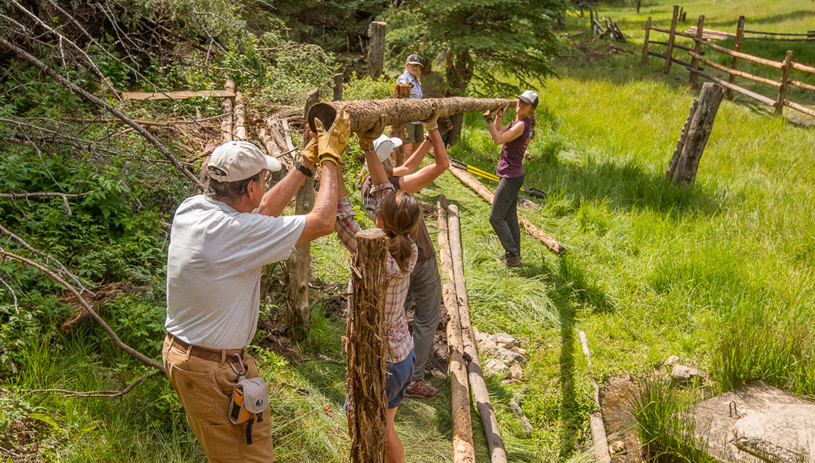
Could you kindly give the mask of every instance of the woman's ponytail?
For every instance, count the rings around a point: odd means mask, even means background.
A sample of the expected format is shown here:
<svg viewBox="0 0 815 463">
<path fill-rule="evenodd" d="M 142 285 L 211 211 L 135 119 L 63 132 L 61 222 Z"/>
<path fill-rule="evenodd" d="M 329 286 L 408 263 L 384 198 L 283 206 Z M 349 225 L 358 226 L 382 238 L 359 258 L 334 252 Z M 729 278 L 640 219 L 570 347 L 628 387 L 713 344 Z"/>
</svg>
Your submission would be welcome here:
<svg viewBox="0 0 815 463">
<path fill-rule="evenodd" d="M 383 228 L 389 239 L 388 252 L 394 257 L 403 273 L 408 270 L 413 253 L 412 241 L 409 235 L 414 235 L 418 229 L 421 216 L 421 211 L 418 201 L 410 194 L 400 189 L 389 193 L 381 202 L 379 216 L 382 220 Z"/>
</svg>

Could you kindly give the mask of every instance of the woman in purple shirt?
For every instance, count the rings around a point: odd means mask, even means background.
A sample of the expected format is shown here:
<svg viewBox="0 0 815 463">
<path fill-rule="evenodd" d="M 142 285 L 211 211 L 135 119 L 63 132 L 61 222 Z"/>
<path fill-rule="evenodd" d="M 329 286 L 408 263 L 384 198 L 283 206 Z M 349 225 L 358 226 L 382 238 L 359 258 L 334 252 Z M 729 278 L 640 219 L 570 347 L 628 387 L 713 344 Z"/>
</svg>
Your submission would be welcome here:
<svg viewBox="0 0 815 463">
<path fill-rule="evenodd" d="M 490 135 L 496 145 L 503 144 L 496 173 L 501 179 L 495 194 L 489 220 L 506 252 L 501 261 L 508 267 L 517 267 L 521 266 L 520 247 L 520 230 L 517 214 L 518 193 L 523 185 L 525 175 L 522 163 L 527 144 L 534 135 L 534 111 L 538 103 L 538 94 L 531 90 L 527 90 L 517 96 L 516 117 L 510 124 L 502 128 L 502 118 L 505 108 L 500 108 L 493 117 L 492 110 L 484 113 Z"/>
</svg>

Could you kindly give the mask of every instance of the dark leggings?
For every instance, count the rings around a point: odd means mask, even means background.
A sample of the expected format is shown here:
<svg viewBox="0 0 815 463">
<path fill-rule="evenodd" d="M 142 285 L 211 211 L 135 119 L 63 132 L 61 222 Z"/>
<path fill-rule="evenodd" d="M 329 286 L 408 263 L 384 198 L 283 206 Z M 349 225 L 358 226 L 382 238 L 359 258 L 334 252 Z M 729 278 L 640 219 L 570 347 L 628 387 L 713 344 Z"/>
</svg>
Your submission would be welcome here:
<svg viewBox="0 0 815 463">
<path fill-rule="evenodd" d="M 518 194 L 524 182 L 524 175 L 516 178 L 501 178 L 495 194 L 489 220 L 501 243 L 506 252 L 514 256 L 520 256 L 520 229 L 517 214 L 517 210 Z"/>
</svg>

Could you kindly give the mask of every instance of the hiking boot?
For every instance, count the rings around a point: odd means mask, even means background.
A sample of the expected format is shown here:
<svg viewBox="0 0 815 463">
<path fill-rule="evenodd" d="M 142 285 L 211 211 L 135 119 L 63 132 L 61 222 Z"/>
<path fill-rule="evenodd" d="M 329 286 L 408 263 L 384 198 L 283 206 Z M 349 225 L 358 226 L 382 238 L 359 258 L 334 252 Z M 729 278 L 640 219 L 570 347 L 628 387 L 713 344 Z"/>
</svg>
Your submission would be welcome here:
<svg viewBox="0 0 815 463">
<path fill-rule="evenodd" d="M 420 398 L 432 398 L 436 396 L 439 391 L 434 387 L 420 380 L 413 383 L 409 385 L 405 392 L 405 397 Z"/>
<path fill-rule="evenodd" d="M 507 267 L 520 267 L 522 264 L 521 257 L 513 255 L 507 253 L 502 259 L 502 263 Z"/>
</svg>

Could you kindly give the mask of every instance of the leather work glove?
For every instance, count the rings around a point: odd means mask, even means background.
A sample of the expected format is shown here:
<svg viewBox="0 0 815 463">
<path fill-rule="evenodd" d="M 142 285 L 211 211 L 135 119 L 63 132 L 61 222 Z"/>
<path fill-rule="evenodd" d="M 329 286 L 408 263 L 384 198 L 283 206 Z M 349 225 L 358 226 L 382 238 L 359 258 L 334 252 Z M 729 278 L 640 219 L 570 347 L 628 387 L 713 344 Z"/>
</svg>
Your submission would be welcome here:
<svg viewBox="0 0 815 463">
<path fill-rule="evenodd" d="M 439 133 L 443 135 L 452 130 L 453 126 L 451 119 L 447 116 L 443 116 L 438 118 L 437 123 L 438 123 Z"/>
<path fill-rule="evenodd" d="M 381 116 L 374 126 L 363 132 L 358 132 L 357 134 L 360 147 L 363 151 L 374 150 L 374 141 L 382 135 L 384 128 L 384 118 Z"/>
<path fill-rule="evenodd" d="M 316 165 L 319 165 L 318 146 L 316 138 L 312 137 L 312 138 L 304 149 L 300 153 L 303 157 L 312 162 Z"/>
<path fill-rule="evenodd" d="M 350 113 L 346 110 L 338 114 L 332 126 L 327 131 L 319 119 L 314 120 L 317 131 L 318 156 L 320 163 L 327 161 L 333 162 L 338 165 L 343 165 L 342 154 L 347 147 L 350 131 Z"/>
<path fill-rule="evenodd" d="M 433 103 L 433 109 L 430 116 L 425 120 L 419 122 L 424 126 L 425 130 L 429 133 L 438 128 L 437 122 L 439 109 L 438 104 L 435 100 Z"/>
</svg>

